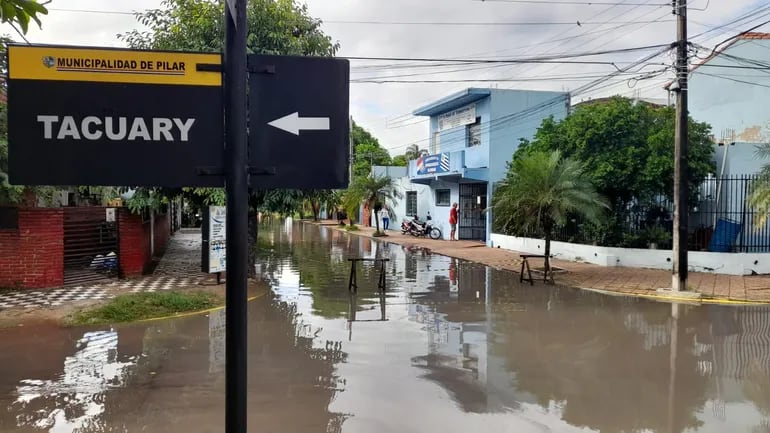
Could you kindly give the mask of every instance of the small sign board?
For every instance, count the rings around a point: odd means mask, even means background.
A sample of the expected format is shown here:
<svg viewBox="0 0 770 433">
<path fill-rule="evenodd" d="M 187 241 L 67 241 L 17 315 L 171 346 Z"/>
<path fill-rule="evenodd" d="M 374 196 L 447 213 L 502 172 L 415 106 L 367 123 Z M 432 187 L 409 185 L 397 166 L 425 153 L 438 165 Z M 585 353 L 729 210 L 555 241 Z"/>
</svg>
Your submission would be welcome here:
<svg viewBox="0 0 770 433">
<path fill-rule="evenodd" d="M 443 131 L 461 126 L 472 124 L 476 121 L 476 105 L 472 104 L 440 115 L 438 117 L 438 131 Z"/>
<path fill-rule="evenodd" d="M 209 54 L 30 45 L 9 45 L 8 50 L 9 73 L 8 80 L 8 130 L 10 183 L 20 185 L 73 185 L 142 186 L 223 186 L 223 176 L 200 175 L 208 167 L 221 167 L 223 159 L 223 108 L 220 72 L 199 65 L 221 65 L 221 54 Z"/>
<path fill-rule="evenodd" d="M 226 207 L 222 206 L 209 206 L 206 210 L 204 217 L 202 231 L 203 241 L 202 256 L 203 272 L 212 273 L 226 272 Z"/>
<path fill-rule="evenodd" d="M 108 222 L 112 223 L 116 222 L 116 208 L 106 208 L 105 211 L 105 216 L 106 222 Z"/>
<path fill-rule="evenodd" d="M 272 175 L 251 174 L 251 186 L 260 189 L 284 188 L 291 189 L 334 189 L 347 187 L 349 182 L 349 61 L 342 59 L 310 57 L 250 55 L 248 59 L 249 72 L 249 106 L 257 108 L 250 113 L 249 156 L 252 172 L 261 170 L 274 171 Z"/>
</svg>

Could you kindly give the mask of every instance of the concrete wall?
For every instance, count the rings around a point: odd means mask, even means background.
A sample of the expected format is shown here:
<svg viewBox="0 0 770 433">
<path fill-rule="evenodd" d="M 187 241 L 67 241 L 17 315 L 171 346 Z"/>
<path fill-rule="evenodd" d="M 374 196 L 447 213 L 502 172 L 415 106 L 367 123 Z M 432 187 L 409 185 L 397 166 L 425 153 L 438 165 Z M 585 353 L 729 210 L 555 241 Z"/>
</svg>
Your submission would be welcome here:
<svg viewBox="0 0 770 433">
<path fill-rule="evenodd" d="M 770 142 L 770 113 L 766 108 L 767 101 L 770 100 L 770 75 L 751 68 L 736 68 L 736 66 L 745 67 L 741 62 L 728 58 L 723 55 L 719 55 L 708 61 L 708 66 L 697 67 L 692 73 L 689 83 L 689 112 L 695 120 L 711 124 L 713 133 L 718 141 L 725 130 L 734 129 L 736 134 L 735 141 L 751 143 Z M 770 40 L 754 39 L 748 40 L 744 39 L 737 42 L 725 50 L 724 54 L 765 62 L 770 60 Z"/>
<path fill-rule="evenodd" d="M 715 147 L 714 157 L 717 165 L 716 177 L 720 177 L 723 171 L 725 176 L 735 175 L 753 174 L 759 172 L 762 167 L 770 162 L 770 160 L 761 159 L 756 157 L 756 148 L 759 143 L 741 142 L 736 142 L 731 144 L 719 145 Z M 725 153 L 727 154 L 725 159 Z"/>
<path fill-rule="evenodd" d="M 563 260 L 590 263 L 608 267 L 616 266 L 670 270 L 672 266 L 670 250 L 633 249 L 604 247 L 553 241 L 551 245 L 552 253 L 556 258 Z M 770 274 L 770 254 L 764 253 L 726 253 L 696 252 L 690 251 L 688 258 L 689 267 L 691 271 L 735 275 Z M 491 246 L 529 254 L 544 254 L 544 241 L 540 239 L 517 237 L 495 234 L 491 234 Z"/>
<path fill-rule="evenodd" d="M 63 230 L 63 210 L 48 208 L 21 208 L 18 212 L 18 229 L 6 229 L 0 230 L 0 286 L 8 288 L 35 288 L 58 287 L 64 283 L 63 259 L 64 253 Z"/>
</svg>

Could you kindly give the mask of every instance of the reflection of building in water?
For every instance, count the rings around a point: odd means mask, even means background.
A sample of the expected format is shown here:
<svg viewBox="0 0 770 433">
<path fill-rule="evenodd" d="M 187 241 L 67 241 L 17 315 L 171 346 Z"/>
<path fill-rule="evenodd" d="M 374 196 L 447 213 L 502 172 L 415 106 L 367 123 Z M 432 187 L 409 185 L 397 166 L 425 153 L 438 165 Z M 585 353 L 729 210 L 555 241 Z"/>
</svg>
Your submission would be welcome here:
<svg viewBox="0 0 770 433">
<path fill-rule="evenodd" d="M 46 429 L 50 432 L 73 432 L 101 427 L 103 422 L 99 418 L 105 411 L 105 394 L 109 389 L 122 387 L 125 383 L 129 367 L 135 365 L 137 357 L 128 358 L 125 362 L 118 362 L 118 333 L 113 331 L 87 332 L 76 342 L 76 353 L 65 358 L 62 377 L 57 380 L 24 380 L 17 387 L 18 396 L 11 408 L 18 407 L 23 415 L 17 415 L 17 423 L 19 427 L 27 426 Z"/>
</svg>

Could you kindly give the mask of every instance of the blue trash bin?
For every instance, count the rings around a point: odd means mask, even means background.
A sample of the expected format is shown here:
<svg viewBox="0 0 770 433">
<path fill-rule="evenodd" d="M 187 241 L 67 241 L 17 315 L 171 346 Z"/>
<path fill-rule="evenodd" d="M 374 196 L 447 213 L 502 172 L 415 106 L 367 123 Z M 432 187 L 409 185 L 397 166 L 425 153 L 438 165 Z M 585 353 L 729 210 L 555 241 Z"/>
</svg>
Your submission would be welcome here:
<svg viewBox="0 0 770 433">
<path fill-rule="evenodd" d="M 730 252 L 741 230 L 741 224 L 735 221 L 726 219 L 718 219 L 715 229 L 709 244 L 709 251 L 714 252 Z"/>
</svg>

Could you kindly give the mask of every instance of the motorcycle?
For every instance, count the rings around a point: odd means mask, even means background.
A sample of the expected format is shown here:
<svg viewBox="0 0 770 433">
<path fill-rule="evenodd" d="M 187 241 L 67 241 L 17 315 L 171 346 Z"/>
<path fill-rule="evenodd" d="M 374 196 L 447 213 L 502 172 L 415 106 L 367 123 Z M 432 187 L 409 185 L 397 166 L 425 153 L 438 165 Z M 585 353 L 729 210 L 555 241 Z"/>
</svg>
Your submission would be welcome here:
<svg viewBox="0 0 770 433">
<path fill-rule="evenodd" d="M 440 239 L 442 236 L 441 230 L 428 221 L 421 221 L 416 217 L 410 221 L 403 221 L 401 226 L 403 235 L 408 233 L 416 237 L 422 237 L 424 236 L 429 237 L 434 240 Z"/>
</svg>

